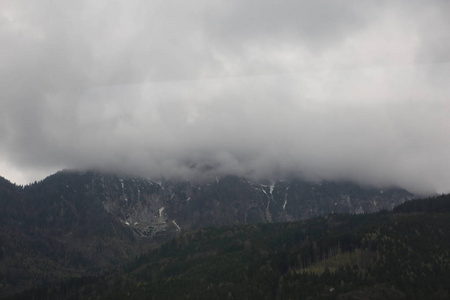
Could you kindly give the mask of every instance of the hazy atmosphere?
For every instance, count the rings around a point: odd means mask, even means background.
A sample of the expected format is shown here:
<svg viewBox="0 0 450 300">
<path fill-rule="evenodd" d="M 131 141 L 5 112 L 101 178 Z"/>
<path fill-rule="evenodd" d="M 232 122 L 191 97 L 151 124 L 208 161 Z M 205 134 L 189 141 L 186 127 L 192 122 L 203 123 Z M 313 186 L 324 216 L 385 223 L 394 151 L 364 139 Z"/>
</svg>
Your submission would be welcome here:
<svg viewBox="0 0 450 300">
<path fill-rule="evenodd" d="M 193 178 L 206 171 L 210 176 L 233 174 L 254 177 L 280 178 L 294 175 L 313 180 L 342 179 L 377 185 L 399 185 L 415 193 L 450 192 L 450 1 L 205 1 L 4 1 L 0 3 L 0 175 L 21 185 L 40 179 L 60 169 L 80 169 L 97 168 L 151 177 Z"/>
</svg>

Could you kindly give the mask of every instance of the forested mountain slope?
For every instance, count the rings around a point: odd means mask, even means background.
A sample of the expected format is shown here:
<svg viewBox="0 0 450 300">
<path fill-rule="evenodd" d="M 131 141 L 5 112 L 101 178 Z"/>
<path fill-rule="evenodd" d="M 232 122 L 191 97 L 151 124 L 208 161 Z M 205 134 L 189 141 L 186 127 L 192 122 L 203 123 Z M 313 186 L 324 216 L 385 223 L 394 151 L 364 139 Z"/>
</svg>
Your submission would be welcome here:
<svg viewBox="0 0 450 300">
<path fill-rule="evenodd" d="M 69 281 L 63 284 L 31 291 L 15 299 L 257 299 L 448 299 L 450 283 L 450 212 L 448 208 L 450 195 L 414 201 L 398 207 L 392 212 L 356 215 L 332 215 L 299 222 L 267 224 L 239 225 L 228 227 L 202 229 L 184 233 L 154 250 L 137 258 L 134 262 L 107 276 Z M 428 206 L 434 207 L 434 212 L 428 212 Z M 405 212 L 404 207 L 415 207 Z"/>
<path fill-rule="evenodd" d="M 367 213 L 392 208 L 396 205 L 412 198 L 412 194 L 400 188 L 375 188 L 347 182 L 309 182 L 296 179 L 277 181 L 263 180 L 258 183 L 245 178 L 231 176 L 200 182 L 153 180 L 93 172 L 62 171 L 48 177 L 44 180 L 24 187 L 16 186 L 4 179 L 0 179 L 0 296 L 45 284 L 50 284 L 74 277 L 87 275 L 98 276 L 124 263 L 183 232 L 213 226 L 218 227 L 239 224 L 267 223 L 303 220 L 317 216 L 327 216 L 331 213 Z"/>
</svg>

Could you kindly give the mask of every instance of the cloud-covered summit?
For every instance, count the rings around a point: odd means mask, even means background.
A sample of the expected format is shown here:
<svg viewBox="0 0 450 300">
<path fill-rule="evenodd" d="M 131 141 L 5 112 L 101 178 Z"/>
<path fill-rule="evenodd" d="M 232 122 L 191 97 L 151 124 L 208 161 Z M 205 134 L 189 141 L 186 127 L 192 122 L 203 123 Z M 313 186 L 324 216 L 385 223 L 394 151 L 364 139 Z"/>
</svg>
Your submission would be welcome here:
<svg viewBox="0 0 450 300">
<path fill-rule="evenodd" d="M 35 3 L 24 1 L 3 1 L 0 5 L 0 166 L 4 177 L 23 183 L 62 168 L 100 168 L 128 172 L 146 176 L 195 177 L 209 165 L 216 174 L 234 174 L 258 177 L 279 177 L 295 175 L 313 179 L 348 179 L 366 183 L 399 185 L 416 192 L 450 192 L 450 105 L 448 80 L 450 73 L 450 8 L 447 1 L 435 1 L 425 4 L 420 1 L 306 1 L 285 2 L 265 1 L 125 1 L 42 1 Z"/>
</svg>

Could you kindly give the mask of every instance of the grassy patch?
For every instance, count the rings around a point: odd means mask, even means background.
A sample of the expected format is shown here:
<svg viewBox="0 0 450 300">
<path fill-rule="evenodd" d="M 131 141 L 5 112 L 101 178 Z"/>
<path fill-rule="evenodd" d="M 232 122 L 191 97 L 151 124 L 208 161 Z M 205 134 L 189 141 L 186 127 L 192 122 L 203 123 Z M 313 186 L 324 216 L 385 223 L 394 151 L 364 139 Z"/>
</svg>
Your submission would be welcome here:
<svg viewBox="0 0 450 300">
<path fill-rule="evenodd" d="M 352 267 L 357 266 L 359 270 L 366 270 L 371 264 L 375 262 L 376 258 L 376 254 L 375 252 L 357 249 L 353 252 L 340 253 L 330 258 L 323 260 L 312 265 L 306 268 L 298 271 L 300 272 L 304 271 L 315 274 L 320 275 L 324 273 L 325 269 L 327 269 L 331 272 L 335 272 L 339 267 L 343 267 L 347 265 Z"/>
</svg>

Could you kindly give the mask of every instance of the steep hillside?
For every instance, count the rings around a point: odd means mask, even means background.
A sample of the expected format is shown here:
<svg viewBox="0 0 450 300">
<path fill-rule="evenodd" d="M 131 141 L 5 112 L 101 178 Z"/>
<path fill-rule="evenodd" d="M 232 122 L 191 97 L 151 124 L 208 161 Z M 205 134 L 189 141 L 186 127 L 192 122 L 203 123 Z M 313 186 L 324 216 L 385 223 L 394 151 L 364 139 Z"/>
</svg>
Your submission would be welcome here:
<svg viewBox="0 0 450 300">
<path fill-rule="evenodd" d="M 104 277 L 73 280 L 47 288 L 36 289 L 16 297 L 15 299 L 261 299 L 449 299 L 450 292 L 450 212 L 443 210 L 439 213 L 423 213 L 420 209 L 410 213 L 380 213 L 364 215 L 332 215 L 300 222 L 269 224 L 237 225 L 230 227 L 201 229 L 181 234 L 177 238 L 138 258 L 132 263 L 112 274 Z M 447 206 L 450 199 L 448 195 L 445 202 L 435 200 L 433 206 L 442 205 Z"/>
<path fill-rule="evenodd" d="M 244 178 L 229 176 L 212 181 L 199 183 L 191 182 L 155 181 L 94 173 L 59 172 L 38 183 L 25 188 L 25 193 L 41 200 L 43 205 L 58 202 L 63 202 L 66 197 L 81 207 L 95 203 L 98 209 L 104 210 L 122 223 L 128 225 L 137 235 L 151 236 L 174 226 L 177 230 L 201 228 L 212 225 L 217 226 L 263 222 L 276 222 L 307 219 L 316 216 L 332 213 L 368 213 L 390 208 L 412 198 L 412 194 L 398 188 L 381 189 L 361 186 L 353 183 L 343 182 L 323 182 L 317 183 L 298 180 L 288 180 L 276 182 L 253 182 Z"/>
<path fill-rule="evenodd" d="M 325 182 L 315 183 L 297 180 L 254 182 L 244 178 L 229 176 L 202 183 L 187 182 L 155 181 L 94 172 L 58 172 L 42 181 L 22 188 L 14 185 L 5 180 L 0 180 L 0 240 L 1 244 L 0 277 L 0 290 L 5 294 L 46 283 L 51 283 L 76 276 L 99 275 L 165 241 L 185 231 L 213 226 L 304 220 L 316 216 L 326 216 L 332 213 L 361 213 L 389 209 L 413 197 L 407 191 L 396 188 L 382 190 L 350 183 Z"/>
</svg>

